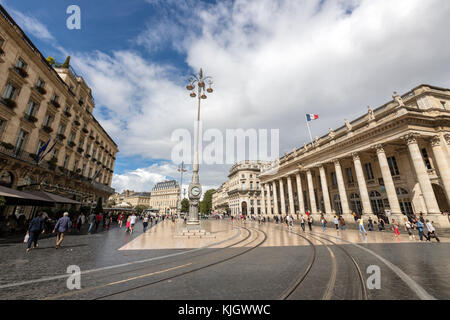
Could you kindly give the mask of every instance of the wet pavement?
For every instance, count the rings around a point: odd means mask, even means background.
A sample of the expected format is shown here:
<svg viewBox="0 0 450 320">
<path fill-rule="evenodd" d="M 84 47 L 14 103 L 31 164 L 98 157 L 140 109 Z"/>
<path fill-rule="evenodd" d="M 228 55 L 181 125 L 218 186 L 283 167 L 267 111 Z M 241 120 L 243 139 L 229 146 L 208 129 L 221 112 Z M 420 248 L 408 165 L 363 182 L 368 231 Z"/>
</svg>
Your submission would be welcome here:
<svg viewBox="0 0 450 320">
<path fill-rule="evenodd" d="M 296 224 L 291 233 L 285 225 L 271 223 L 259 224 L 255 222 L 231 222 L 227 220 L 202 220 L 202 227 L 214 236 L 205 238 L 188 238 L 179 236 L 184 227 L 183 222 L 163 221 L 143 234 L 142 224 L 138 222 L 134 235 L 126 234 L 124 229 L 114 228 L 106 232 L 89 235 L 67 235 L 59 250 L 54 249 L 55 238 L 41 240 L 39 247 L 26 254 L 24 244 L 4 244 L 0 246 L 0 299 L 276 299 L 280 298 L 297 299 L 425 299 L 450 299 L 450 239 L 442 237 L 441 243 L 413 240 L 403 233 L 398 240 L 391 231 L 381 232 L 369 232 L 367 238 L 354 230 L 339 231 L 329 228 L 324 232 L 317 226 L 313 227 L 313 232 L 304 232 Z M 81 268 L 81 290 L 69 290 L 66 285 L 67 269 L 71 264 Z M 371 274 L 366 271 L 369 266 L 379 266 L 381 289 L 367 288 L 367 279 Z"/>
</svg>

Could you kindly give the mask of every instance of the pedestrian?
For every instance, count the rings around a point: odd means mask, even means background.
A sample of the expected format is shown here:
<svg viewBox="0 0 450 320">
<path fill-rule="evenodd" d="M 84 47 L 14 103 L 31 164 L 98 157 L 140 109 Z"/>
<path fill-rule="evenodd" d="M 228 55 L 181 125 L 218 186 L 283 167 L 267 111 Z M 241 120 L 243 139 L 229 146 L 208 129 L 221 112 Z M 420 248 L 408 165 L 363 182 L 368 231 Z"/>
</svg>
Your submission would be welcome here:
<svg viewBox="0 0 450 320">
<path fill-rule="evenodd" d="M 399 227 L 399 223 L 394 219 L 392 219 L 393 227 L 393 229 L 395 233 L 395 237 L 397 237 L 397 239 L 400 235 Z"/>
<path fill-rule="evenodd" d="M 374 231 L 374 227 L 372 218 L 369 216 L 368 223 L 368 230 L 370 231 Z"/>
<path fill-rule="evenodd" d="M 57 239 L 55 248 L 58 249 L 62 242 L 64 238 L 65 233 L 70 229 L 71 225 L 69 214 L 68 212 L 64 212 L 63 217 L 60 218 L 57 222 L 53 231 L 53 233 L 57 232 Z"/>
<path fill-rule="evenodd" d="M 124 217 L 123 213 L 121 212 L 118 217 L 118 224 L 119 228 L 121 228 L 123 223 Z"/>
<path fill-rule="evenodd" d="M 38 248 L 38 241 L 39 235 L 45 233 L 45 220 L 43 217 L 43 212 L 39 212 L 37 216 L 38 217 L 33 218 L 30 223 L 28 228 L 28 232 L 27 233 L 29 237 L 28 240 L 26 252 L 29 252 L 31 249 L 31 244 L 34 243 L 34 248 Z"/>
<path fill-rule="evenodd" d="M 436 234 L 435 229 L 431 222 L 428 220 L 426 220 L 426 226 L 428 231 L 427 240 L 427 241 L 431 241 L 431 237 L 433 236 L 437 241 L 437 242 L 441 242 L 440 241 Z"/>
<path fill-rule="evenodd" d="M 313 231 L 312 230 L 313 219 L 312 216 L 309 216 L 308 219 L 308 223 L 309 231 Z"/>
<path fill-rule="evenodd" d="M 84 218 L 83 220 L 84 214 L 82 213 L 78 216 L 77 221 L 77 230 L 79 234 L 81 232 L 81 228 L 84 222 L 83 223 Z"/>
<path fill-rule="evenodd" d="M 385 231 L 385 222 L 383 218 L 381 217 L 380 216 L 378 223 L 379 221 L 378 225 L 379 231 Z"/>
<path fill-rule="evenodd" d="M 358 220 L 357 214 L 354 212 L 352 214 L 356 223 L 357 219 Z"/>
<path fill-rule="evenodd" d="M 305 232 L 305 219 L 303 215 L 302 215 L 300 219 L 301 229 L 302 227 L 303 232 Z"/>
<path fill-rule="evenodd" d="M 339 222 L 341 230 L 345 230 L 346 228 L 345 220 L 344 219 L 342 215 L 339 217 Z"/>
<path fill-rule="evenodd" d="M 412 225 L 410 221 L 406 218 L 404 219 L 405 223 L 405 230 L 408 234 L 410 239 L 414 239 L 415 241 L 415 236 L 412 231 Z"/>
<path fill-rule="evenodd" d="M 145 233 L 147 229 L 148 225 L 148 221 L 149 219 L 147 215 L 146 215 L 143 220 L 143 232 Z"/>
<path fill-rule="evenodd" d="M 91 232 L 95 223 L 96 219 L 96 215 L 93 213 L 91 213 L 88 217 L 88 221 L 89 225 L 88 234 L 91 234 Z"/>
<path fill-rule="evenodd" d="M 109 231 L 111 222 L 111 217 L 109 213 L 106 215 L 105 222 L 106 230 Z"/>
<path fill-rule="evenodd" d="M 126 228 L 126 232 L 129 232 L 130 230 L 131 216 L 129 216 L 127 217 Z"/>
<path fill-rule="evenodd" d="M 327 221 L 323 215 L 321 217 L 321 221 L 324 233 L 326 231 L 326 227 Z"/>
<path fill-rule="evenodd" d="M 367 237 L 367 233 L 364 227 L 364 222 L 362 216 L 358 219 L 359 227 L 359 231 L 362 236 L 362 232 L 364 232 L 364 233 Z"/>
<path fill-rule="evenodd" d="M 419 235 L 420 242 L 421 241 L 423 241 L 424 231 L 424 223 L 423 225 L 422 221 L 418 220 L 416 222 L 416 227 L 418 231 Z"/>
<path fill-rule="evenodd" d="M 335 225 L 336 230 L 339 230 L 339 221 L 337 217 L 338 216 L 334 216 L 333 222 Z"/>
<path fill-rule="evenodd" d="M 99 224 L 103 221 L 103 217 L 100 211 L 96 216 L 95 226 L 96 228 L 95 227 L 96 232 L 97 232 Z"/>
<path fill-rule="evenodd" d="M 293 224 L 294 220 L 292 216 L 293 215 L 289 215 L 287 218 L 289 219 L 288 224 L 290 232 L 291 231 L 293 227 Z"/>
<path fill-rule="evenodd" d="M 134 229 L 135 224 L 137 219 L 137 217 L 134 212 L 133 213 L 130 219 L 130 234 L 132 234 Z"/>
</svg>

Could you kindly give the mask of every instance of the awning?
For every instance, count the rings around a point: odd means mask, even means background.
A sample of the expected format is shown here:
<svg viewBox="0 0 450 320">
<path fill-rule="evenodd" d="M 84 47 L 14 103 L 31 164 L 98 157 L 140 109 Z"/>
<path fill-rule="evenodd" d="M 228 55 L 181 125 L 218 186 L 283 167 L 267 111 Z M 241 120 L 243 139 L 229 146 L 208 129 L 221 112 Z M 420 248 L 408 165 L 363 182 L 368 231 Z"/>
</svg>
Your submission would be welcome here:
<svg viewBox="0 0 450 320">
<path fill-rule="evenodd" d="M 64 197 L 51 193 L 44 191 L 26 191 L 26 193 L 36 196 L 40 198 L 43 198 L 50 202 L 61 204 L 80 204 L 80 202 Z"/>
<path fill-rule="evenodd" d="M 52 206 L 54 202 L 46 198 L 42 197 L 38 195 L 34 195 L 29 193 L 2 186 L 0 186 L 0 196 L 5 197 L 6 203 L 5 205 L 13 205 L 36 206 Z"/>
</svg>

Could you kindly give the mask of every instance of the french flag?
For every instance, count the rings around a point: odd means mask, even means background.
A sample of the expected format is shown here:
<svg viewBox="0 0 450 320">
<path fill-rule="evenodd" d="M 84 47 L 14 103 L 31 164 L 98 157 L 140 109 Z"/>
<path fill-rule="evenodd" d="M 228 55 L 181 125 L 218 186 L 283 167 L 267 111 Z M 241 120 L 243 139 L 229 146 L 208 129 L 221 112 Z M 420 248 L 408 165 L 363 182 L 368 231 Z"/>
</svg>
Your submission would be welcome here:
<svg viewBox="0 0 450 320">
<path fill-rule="evenodd" d="M 319 115 L 315 114 L 306 114 L 306 118 L 308 122 L 314 120 L 319 119 Z"/>
</svg>

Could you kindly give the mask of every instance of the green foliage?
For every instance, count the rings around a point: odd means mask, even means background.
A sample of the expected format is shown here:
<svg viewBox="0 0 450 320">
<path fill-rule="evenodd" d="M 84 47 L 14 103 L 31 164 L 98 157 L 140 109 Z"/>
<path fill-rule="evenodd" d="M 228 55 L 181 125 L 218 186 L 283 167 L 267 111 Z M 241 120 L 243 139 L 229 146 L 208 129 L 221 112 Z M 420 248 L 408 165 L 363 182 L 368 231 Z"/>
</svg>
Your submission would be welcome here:
<svg viewBox="0 0 450 320">
<path fill-rule="evenodd" d="M 181 212 L 187 213 L 188 211 L 189 213 L 189 200 L 186 198 L 184 198 L 181 202 Z"/>
<path fill-rule="evenodd" d="M 140 214 L 144 211 L 149 208 L 148 206 L 144 205 L 138 205 L 134 208 L 138 214 Z"/>
<path fill-rule="evenodd" d="M 72 57 L 68 56 L 62 66 L 62 68 L 67 68 L 65 69 L 69 68 L 70 64 L 70 60 L 71 58 Z"/>
<path fill-rule="evenodd" d="M 212 205 L 212 195 L 215 191 L 215 189 L 210 189 L 206 191 L 203 197 L 203 199 L 200 203 L 200 212 L 203 213 L 208 213 L 211 211 Z"/>
<path fill-rule="evenodd" d="M 46 61 L 52 66 L 56 63 L 55 59 L 52 57 L 50 56 L 46 58 Z"/>
</svg>

